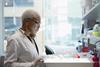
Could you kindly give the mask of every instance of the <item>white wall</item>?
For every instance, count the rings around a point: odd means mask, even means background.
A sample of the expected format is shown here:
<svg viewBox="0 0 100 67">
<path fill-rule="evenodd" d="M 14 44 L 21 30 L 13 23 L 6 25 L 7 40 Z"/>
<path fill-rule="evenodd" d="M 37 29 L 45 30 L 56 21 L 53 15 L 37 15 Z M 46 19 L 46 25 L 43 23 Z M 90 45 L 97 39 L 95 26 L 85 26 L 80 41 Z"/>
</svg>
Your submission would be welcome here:
<svg viewBox="0 0 100 67">
<path fill-rule="evenodd" d="M 42 2 L 44 1 L 40 0 L 34 0 L 34 6 L 28 7 L 15 7 L 17 6 L 11 7 L 4 7 L 4 16 L 7 17 L 7 16 L 10 17 L 17 16 L 15 17 L 20 17 L 24 11 L 28 9 L 32 9 L 36 11 L 37 12 L 42 16 L 43 11 L 42 13 L 43 9 L 42 11 Z"/>
<path fill-rule="evenodd" d="M 3 44 L 4 46 L 3 42 L 4 44 L 3 40 L 3 36 L 4 32 L 2 31 L 4 31 L 3 22 L 3 6 L 2 1 L 4 0 L 0 0 L 0 55 L 1 57 L 4 53 L 4 51 Z"/>
</svg>

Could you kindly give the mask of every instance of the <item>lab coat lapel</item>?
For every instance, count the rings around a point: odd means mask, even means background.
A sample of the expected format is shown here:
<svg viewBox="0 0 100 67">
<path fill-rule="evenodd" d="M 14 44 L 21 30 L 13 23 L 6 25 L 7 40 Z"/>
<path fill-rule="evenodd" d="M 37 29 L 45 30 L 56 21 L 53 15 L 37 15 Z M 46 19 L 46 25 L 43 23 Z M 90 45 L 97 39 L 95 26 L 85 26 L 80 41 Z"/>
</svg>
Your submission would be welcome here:
<svg viewBox="0 0 100 67">
<path fill-rule="evenodd" d="M 35 45 L 34 47 L 33 42 L 30 41 L 25 34 L 24 34 L 20 31 L 21 36 L 22 36 L 24 41 L 22 42 L 26 42 L 24 43 L 32 48 L 33 47 L 34 49 Z"/>
</svg>

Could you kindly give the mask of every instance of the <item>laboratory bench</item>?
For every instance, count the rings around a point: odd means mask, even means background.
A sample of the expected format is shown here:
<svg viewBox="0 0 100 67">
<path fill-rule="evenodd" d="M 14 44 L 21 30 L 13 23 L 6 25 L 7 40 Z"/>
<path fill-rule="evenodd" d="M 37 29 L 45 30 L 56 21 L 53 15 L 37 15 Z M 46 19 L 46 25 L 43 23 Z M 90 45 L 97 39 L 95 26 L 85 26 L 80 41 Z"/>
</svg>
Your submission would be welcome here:
<svg viewBox="0 0 100 67">
<path fill-rule="evenodd" d="M 62 55 L 57 55 L 59 56 L 55 55 L 50 55 L 45 57 L 44 58 L 44 62 L 46 65 L 46 67 L 93 67 L 93 63 L 91 59 L 87 58 L 83 57 L 85 58 L 70 58 L 72 57 L 68 58 L 67 58 Z"/>
</svg>

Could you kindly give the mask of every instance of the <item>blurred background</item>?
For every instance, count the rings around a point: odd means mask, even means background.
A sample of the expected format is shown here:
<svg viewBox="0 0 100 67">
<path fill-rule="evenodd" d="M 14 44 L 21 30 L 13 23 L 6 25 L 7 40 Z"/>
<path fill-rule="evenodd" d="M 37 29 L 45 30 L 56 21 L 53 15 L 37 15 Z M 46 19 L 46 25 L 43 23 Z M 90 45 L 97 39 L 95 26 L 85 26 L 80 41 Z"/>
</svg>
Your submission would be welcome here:
<svg viewBox="0 0 100 67">
<path fill-rule="evenodd" d="M 77 42 L 80 36 L 81 32 L 81 23 L 82 13 L 81 0 L 73 0 L 75 1 L 71 0 L 4 0 L 4 8 L 3 6 L 4 12 L 3 11 L 4 15 L 4 17 L 3 15 L 4 21 L 4 40 L 6 45 L 6 39 L 11 35 L 17 30 L 21 27 L 21 16 L 24 11 L 28 9 L 32 9 L 38 12 L 41 16 L 41 27 L 37 35 L 38 43 L 42 45 L 47 45 L 51 47 L 53 49 L 58 53 L 64 53 L 64 51 L 60 52 L 59 50 L 60 48 L 65 49 L 67 49 L 64 47 L 75 47 L 76 45 L 75 43 Z M 5 47 L 7 46 L 5 45 L 4 45 Z"/>
</svg>

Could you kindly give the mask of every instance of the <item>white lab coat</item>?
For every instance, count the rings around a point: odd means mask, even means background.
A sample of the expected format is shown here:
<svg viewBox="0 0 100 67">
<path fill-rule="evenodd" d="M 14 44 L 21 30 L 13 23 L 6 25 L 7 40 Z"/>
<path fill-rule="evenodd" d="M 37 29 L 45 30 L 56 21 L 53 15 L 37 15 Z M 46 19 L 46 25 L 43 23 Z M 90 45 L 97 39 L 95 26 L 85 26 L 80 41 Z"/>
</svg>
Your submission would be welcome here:
<svg viewBox="0 0 100 67">
<path fill-rule="evenodd" d="M 22 34 L 25 33 L 21 30 L 18 31 L 13 35 L 9 37 L 7 41 L 6 54 L 5 64 L 9 66 L 6 67 L 31 67 L 32 66 L 32 62 L 33 62 L 35 58 L 39 56 L 36 49 L 35 44 L 28 39 L 26 35 Z M 39 55 L 42 50 L 45 55 L 45 49 L 40 49 L 44 47 L 40 47 L 38 43 L 37 45 L 39 50 Z M 14 63 L 9 63 L 9 62 L 13 62 Z"/>
</svg>

